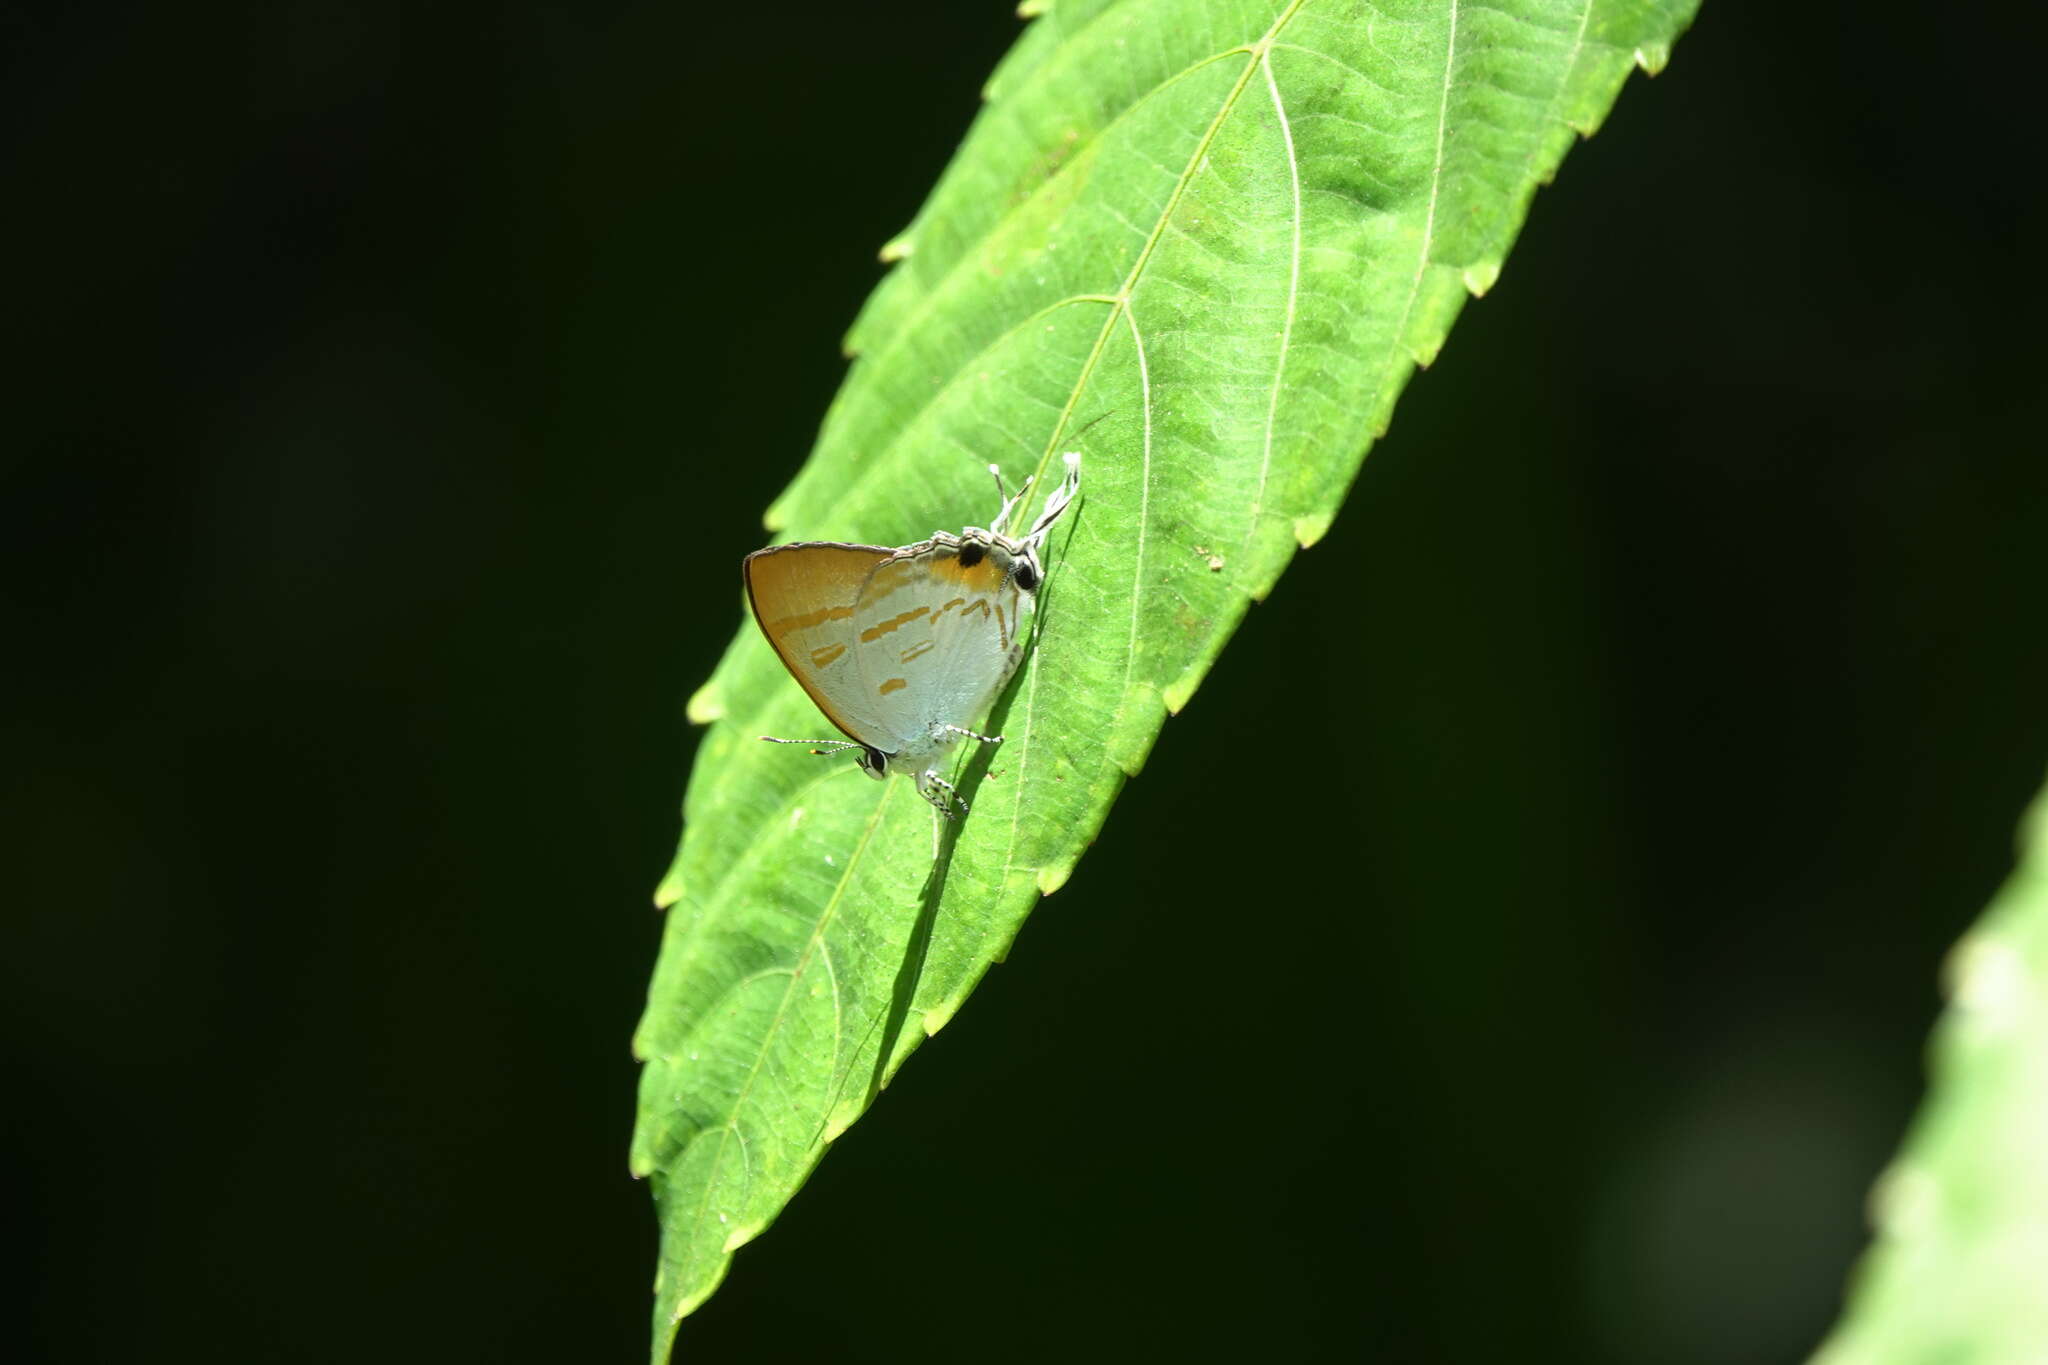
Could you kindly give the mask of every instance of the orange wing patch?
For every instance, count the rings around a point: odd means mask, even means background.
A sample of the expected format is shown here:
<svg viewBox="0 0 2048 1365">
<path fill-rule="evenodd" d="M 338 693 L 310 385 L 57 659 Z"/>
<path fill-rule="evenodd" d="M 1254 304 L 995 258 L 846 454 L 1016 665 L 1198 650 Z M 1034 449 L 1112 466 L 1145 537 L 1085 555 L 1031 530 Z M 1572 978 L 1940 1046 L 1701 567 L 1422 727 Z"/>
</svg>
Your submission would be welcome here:
<svg viewBox="0 0 2048 1365">
<path fill-rule="evenodd" d="M 834 706 L 827 695 L 819 672 L 843 657 L 852 641 L 851 621 L 859 604 L 862 583 L 895 552 L 883 547 L 815 542 L 776 547 L 749 555 L 743 562 L 743 577 L 754 615 L 782 663 L 833 725 L 857 741 L 863 741 L 857 721 Z"/>
<path fill-rule="evenodd" d="M 1008 573 L 1010 557 L 972 542 L 957 550 L 933 555 L 930 571 L 934 580 L 970 594 L 992 594 L 1000 587 Z"/>
</svg>

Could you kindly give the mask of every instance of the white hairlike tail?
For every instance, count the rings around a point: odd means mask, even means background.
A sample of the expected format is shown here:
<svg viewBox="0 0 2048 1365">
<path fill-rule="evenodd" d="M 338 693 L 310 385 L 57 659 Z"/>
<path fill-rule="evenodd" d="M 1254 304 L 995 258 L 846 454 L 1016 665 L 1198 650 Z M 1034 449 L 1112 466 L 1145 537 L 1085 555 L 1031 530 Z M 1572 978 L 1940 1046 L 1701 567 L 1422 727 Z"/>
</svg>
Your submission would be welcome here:
<svg viewBox="0 0 2048 1365">
<path fill-rule="evenodd" d="M 1048 498 L 1045 507 L 1025 539 L 1026 544 L 1034 548 L 1042 544 L 1050 528 L 1066 509 L 1078 493 L 1080 454 L 1076 452 L 1066 452 L 1063 456 L 1066 472 L 1062 481 Z"/>
</svg>

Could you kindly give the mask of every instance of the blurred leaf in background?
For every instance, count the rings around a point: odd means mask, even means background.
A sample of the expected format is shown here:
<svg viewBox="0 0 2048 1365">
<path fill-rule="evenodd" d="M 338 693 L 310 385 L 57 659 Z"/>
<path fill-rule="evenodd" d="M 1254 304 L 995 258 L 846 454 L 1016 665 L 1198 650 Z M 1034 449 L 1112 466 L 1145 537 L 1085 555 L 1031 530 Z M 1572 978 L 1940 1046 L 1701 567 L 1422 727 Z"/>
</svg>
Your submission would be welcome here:
<svg viewBox="0 0 2048 1365">
<path fill-rule="evenodd" d="M 1919 1362 L 2017 1363 L 2048 1358 L 2048 791 L 2037 798 L 2021 830 L 2020 865 L 1986 913 L 1950 953 L 1945 974 L 1950 1003 L 1933 1042 L 1931 1091 L 1899 1157 L 1886 1169 L 1871 1197 L 1877 1242 L 1857 1270 L 1848 1313 L 1813 1365 L 1915 1365 Z"/>
</svg>

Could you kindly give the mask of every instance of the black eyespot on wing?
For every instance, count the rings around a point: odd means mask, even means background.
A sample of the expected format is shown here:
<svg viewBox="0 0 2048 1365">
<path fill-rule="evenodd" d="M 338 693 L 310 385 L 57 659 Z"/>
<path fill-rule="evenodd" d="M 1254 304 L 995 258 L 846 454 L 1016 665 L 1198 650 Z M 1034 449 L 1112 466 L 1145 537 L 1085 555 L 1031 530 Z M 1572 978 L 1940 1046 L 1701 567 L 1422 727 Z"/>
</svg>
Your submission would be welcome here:
<svg viewBox="0 0 2048 1365">
<path fill-rule="evenodd" d="M 959 548 L 957 562 L 960 568 L 971 568 L 980 563 L 986 556 L 987 550 L 984 545 L 970 541 Z"/>
<path fill-rule="evenodd" d="M 1039 583 L 1039 575 L 1029 561 L 1020 561 L 1014 569 L 1013 578 L 1017 587 L 1024 592 L 1034 592 Z"/>
</svg>

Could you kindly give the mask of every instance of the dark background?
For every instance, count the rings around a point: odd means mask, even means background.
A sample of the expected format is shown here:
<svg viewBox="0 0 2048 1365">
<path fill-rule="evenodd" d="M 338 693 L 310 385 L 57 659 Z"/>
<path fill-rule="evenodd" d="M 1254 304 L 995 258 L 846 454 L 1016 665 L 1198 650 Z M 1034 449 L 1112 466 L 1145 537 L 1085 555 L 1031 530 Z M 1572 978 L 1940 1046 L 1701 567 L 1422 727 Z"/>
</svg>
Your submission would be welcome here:
<svg viewBox="0 0 2048 1365">
<path fill-rule="evenodd" d="M 921 1054 L 683 1334 L 686 1359 L 1380 1358 L 1394 1360 L 1796 1361 L 1826 1329 L 1862 1234 L 1861 1199 L 1916 1103 L 1940 956 L 2008 871 L 2014 822 L 2048 760 L 2038 308 L 2017 297 L 2043 236 L 2024 52 L 1966 24 L 1889 21 L 1875 7 L 1708 4 L 1698 27 L 1542 194 L 1504 277 L 1410 391 L 1333 531 L 1256 610 L 1082 863 L 952 1027 Z M 886 7 L 505 6 L 33 7 L 10 12 L 4 100 L 15 361 L 0 533 L 12 703 L 5 716 L 7 1142 L 17 1322 L 45 1360 L 630 1361 L 644 1350 L 655 1232 L 647 1191 L 624 1174 L 636 1072 L 627 1050 L 660 928 L 648 897 L 670 854 L 693 743 L 681 706 L 739 622 L 732 573 L 844 372 L 836 344 L 1018 27 L 1000 0 Z M 1348 657 L 1316 629 L 1336 614 L 1367 644 Z"/>
</svg>

